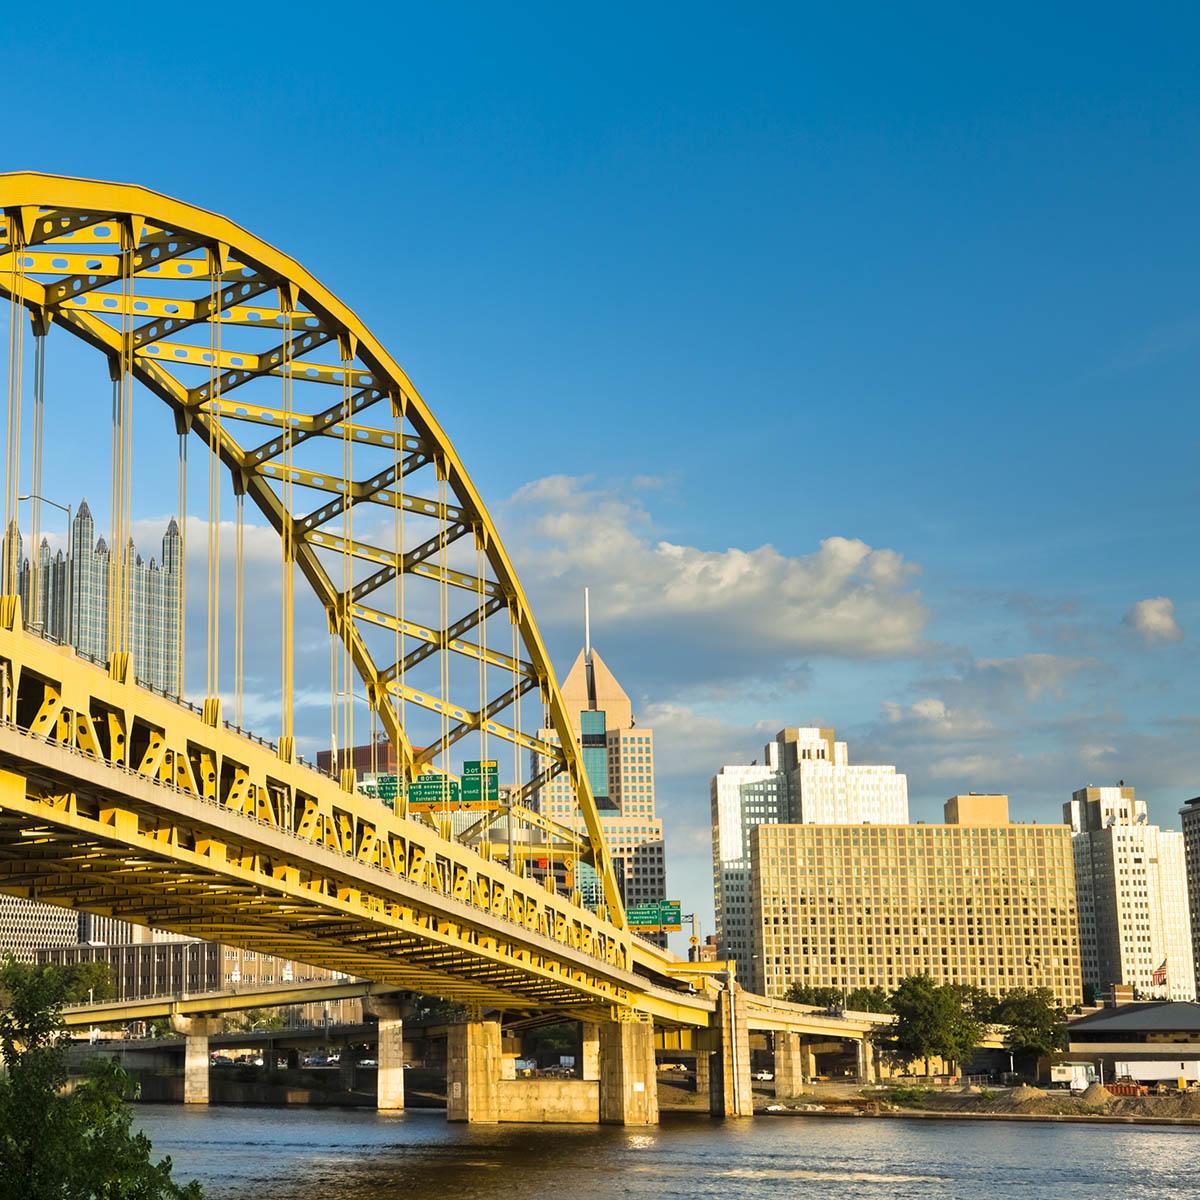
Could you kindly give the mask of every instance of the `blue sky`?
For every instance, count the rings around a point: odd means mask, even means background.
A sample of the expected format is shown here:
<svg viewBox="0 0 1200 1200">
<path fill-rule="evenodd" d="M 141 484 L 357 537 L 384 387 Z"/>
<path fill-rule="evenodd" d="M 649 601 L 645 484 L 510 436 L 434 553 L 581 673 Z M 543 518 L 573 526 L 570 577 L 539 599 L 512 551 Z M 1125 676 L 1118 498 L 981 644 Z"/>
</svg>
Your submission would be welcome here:
<svg viewBox="0 0 1200 1200">
<path fill-rule="evenodd" d="M 1198 19 L 1188 6 L 883 6 L 396 6 L 376 11 L 293 5 L 284 16 L 216 4 L 200 19 L 161 9 L 147 25 L 62 13 L 51 37 L 37 12 L 11 17 L 6 165 L 139 182 L 227 214 L 297 257 L 360 312 L 418 383 L 494 507 L 563 671 L 579 640 L 579 588 L 592 585 L 596 643 L 659 732 L 660 798 L 668 819 L 671 890 L 707 913 L 707 777 L 722 760 L 751 758 L 780 724 L 832 723 L 850 740 L 852 759 L 886 758 L 909 774 L 914 816 L 933 817 L 954 790 L 1010 790 L 1018 816 L 1054 819 L 1072 787 L 1127 778 L 1165 823 L 1200 786 L 1196 558 L 1200 80 L 1194 66 Z M 65 404 L 107 403 L 104 381 L 64 374 Z M 91 480 L 89 463 L 59 460 L 47 486 L 72 493 Z M 160 508 L 145 498 L 139 515 L 156 519 L 173 501 L 166 463 Z"/>
</svg>

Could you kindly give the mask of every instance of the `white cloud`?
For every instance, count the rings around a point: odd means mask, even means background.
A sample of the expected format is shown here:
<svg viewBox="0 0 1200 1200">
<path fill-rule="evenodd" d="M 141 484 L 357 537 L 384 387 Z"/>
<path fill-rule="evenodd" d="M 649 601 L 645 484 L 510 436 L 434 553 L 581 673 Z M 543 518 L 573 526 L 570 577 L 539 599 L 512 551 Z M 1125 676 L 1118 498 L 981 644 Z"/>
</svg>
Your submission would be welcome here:
<svg viewBox="0 0 1200 1200">
<path fill-rule="evenodd" d="M 1183 631 L 1175 616 L 1173 601 L 1169 597 L 1162 596 L 1140 600 L 1125 613 L 1124 623 L 1134 630 L 1148 645 L 1157 642 L 1176 642 L 1183 639 Z"/>
<path fill-rule="evenodd" d="M 551 476 L 524 486 L 501 508 L 507 543 L 543 622 L 577 621 L 578 595 L 584 585 L 592 588 L 593 616 L 624 636 L 643 634 L 677 644 L 682 653 L 702 659 L 709 673 L 750 673 L 762 661 L 815 654 L 865 658 L 912 654 L 919 649 L 927 613 L 912 581 L 919 570 L 894 550 L 875 548 L 856 538 L 827 536 L 812 554 L 791 557 L 768 544 L 749 550 L 737 547 L 709 550 L 655 538 L 651 517 L 634 494 L 567 476 Z"/>
<path fill-rule="evenodd" d="M 966 709 L 953 709 L 942 699 L 934 697 L 924 697 L 907 706 L 891 701 L 885 701 L 882 707 L 883 715 L 889 725 L 908 725 L 915 736 L 934 736 L 949 739 L 971 738 L 986 733 L 991 729 L 991 722 L 974 712 Z"/>
</svg>

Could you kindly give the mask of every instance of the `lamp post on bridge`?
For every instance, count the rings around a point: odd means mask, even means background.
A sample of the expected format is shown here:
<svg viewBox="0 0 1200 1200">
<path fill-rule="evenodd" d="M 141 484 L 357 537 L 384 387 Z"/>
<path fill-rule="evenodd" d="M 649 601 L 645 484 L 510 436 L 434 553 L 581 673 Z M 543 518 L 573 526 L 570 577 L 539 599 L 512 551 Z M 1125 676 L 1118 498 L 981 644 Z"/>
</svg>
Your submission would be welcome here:
<svg viewBox="0 0 1200 1200">
<path fill-rule="evenodd" d="M 22 501 L 36 501 L 40 504 L 47 504 L 65 513 L 67 518 L 66 556 L 69 565 L 71 561 L 71 542 L 73 511 L 73 506 L 69 503 L 65 505 L 44 496 L 39 493 L 30 493 L 17 496 L 18 503 Z M 71 624 L 73 612 L 73 592 L 71 574 L 68 566 L 66 614 L 67 643 L 71 643 Z"/>
</svg>

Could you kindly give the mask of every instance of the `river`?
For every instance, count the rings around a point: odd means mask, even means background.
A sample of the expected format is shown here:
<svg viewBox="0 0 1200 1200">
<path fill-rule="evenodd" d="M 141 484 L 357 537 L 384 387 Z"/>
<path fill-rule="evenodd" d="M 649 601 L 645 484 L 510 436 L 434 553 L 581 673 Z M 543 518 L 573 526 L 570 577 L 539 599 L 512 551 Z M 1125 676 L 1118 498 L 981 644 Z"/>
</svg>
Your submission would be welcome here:
<svg viewBox="0 0 1200 1200">
<path fill-rule="evenodd" d="M 1101 1125 L 775 1117 L 725 1122 L 689 1115 L 668 1115 L 657 1129 L 636 1131 L 613 1127 L 449 1125 L 441 1112 L 416 1110 L 390 1117 L 360 1110 L 147 1106 L 136 1109 L 136 1120 L 152 1139 L 156 1155 L 171 1154 L 177 1180 L 201 1179 L 211 1200 L 490 1200 L 500 1197 L 589 1199 L 685 1197 L 689 1200 L 799 1197 L 874 1200 L 983 1197 L 992 1200 L 1190 1197 L 1200 1194 L 1200 1129 Z"/>
</svg>

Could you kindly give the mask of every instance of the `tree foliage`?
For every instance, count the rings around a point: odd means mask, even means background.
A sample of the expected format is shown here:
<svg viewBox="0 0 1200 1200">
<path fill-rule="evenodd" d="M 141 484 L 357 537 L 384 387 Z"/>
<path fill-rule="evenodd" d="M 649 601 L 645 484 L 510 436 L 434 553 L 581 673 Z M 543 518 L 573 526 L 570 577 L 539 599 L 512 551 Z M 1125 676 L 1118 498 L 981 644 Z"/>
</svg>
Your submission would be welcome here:
<svg viewBox="0 0 1200 1200">
<path fill-rule="evenodd" d="M 252 1008 L 228 1018 L 229 1029 L 245 1031 L 265 1031 L 282 1029 L 285 1024 L 285 1016 L 279 1008 Z"/>
<path fill-rule="evenodd" d="M 68 1092 L 67 1045 L 61 1008 L 98 987 L 95 974 L 50 966 L 30 967 L 15 963 L 10 955 L 0 967 L 3 1006 L 0 1010 L 0 1049 L 6 1070 L 0 1078 L 0 1200 L 201 1200 L 199 1184 L 178 1185 L 171 1179 L 171 1160 L 151 1161 L 152 1146 L 143 1133 L 132 1133 L 132 1115 L 126 1104 L 135 1090 L 129 1077 L 112 1061 L 99 1061 L 86 1080 Z"/>
<path fill-rule="evenodd" d="M 824 1007 L 842 1007 L 844 1002 L 844 991 L 839 987 L 818 987 L 806 984 L 792 983 L 785 994 L 785 1000 L 792 1003 Z"/>
<path fill-rule="evenodd" d="M 1014 1054 L 1031 1054 L 1039 1057 L 1050 1056 L 1066 1049 L 1068 1042 L 1067 1016 L 1049 988 L 1040 988 L 1030 990 L 1020 989 L 1007 993 L 997 1006 L 994 1019 L 1007 1027 L 1004 1040 L 1006 1048 Z"/>
<path fill-rule="evenodd" d="M 877 987 L 859 987 L 852 990 L 846 996 L 846 1008 L 853 1011 L 883 1013 L 891 1012 L 891 1000 L 884 988 Z"/>
<path fill-rule="evenodd" d="M 958 989 L 951 985 L 938 985 L 927 975 L 915 975 L 902 981 L 890 998 L 891 1009 L 898 1017 L 895 1024 L 880 1031 L 877 1041 L 884 1056 L 895 1065 L 903 1066 L 914 1061 L 938 1057 L 954 1065 L 967 1059 L 983 1039 L 983 1024 Z"/>
</svg>

